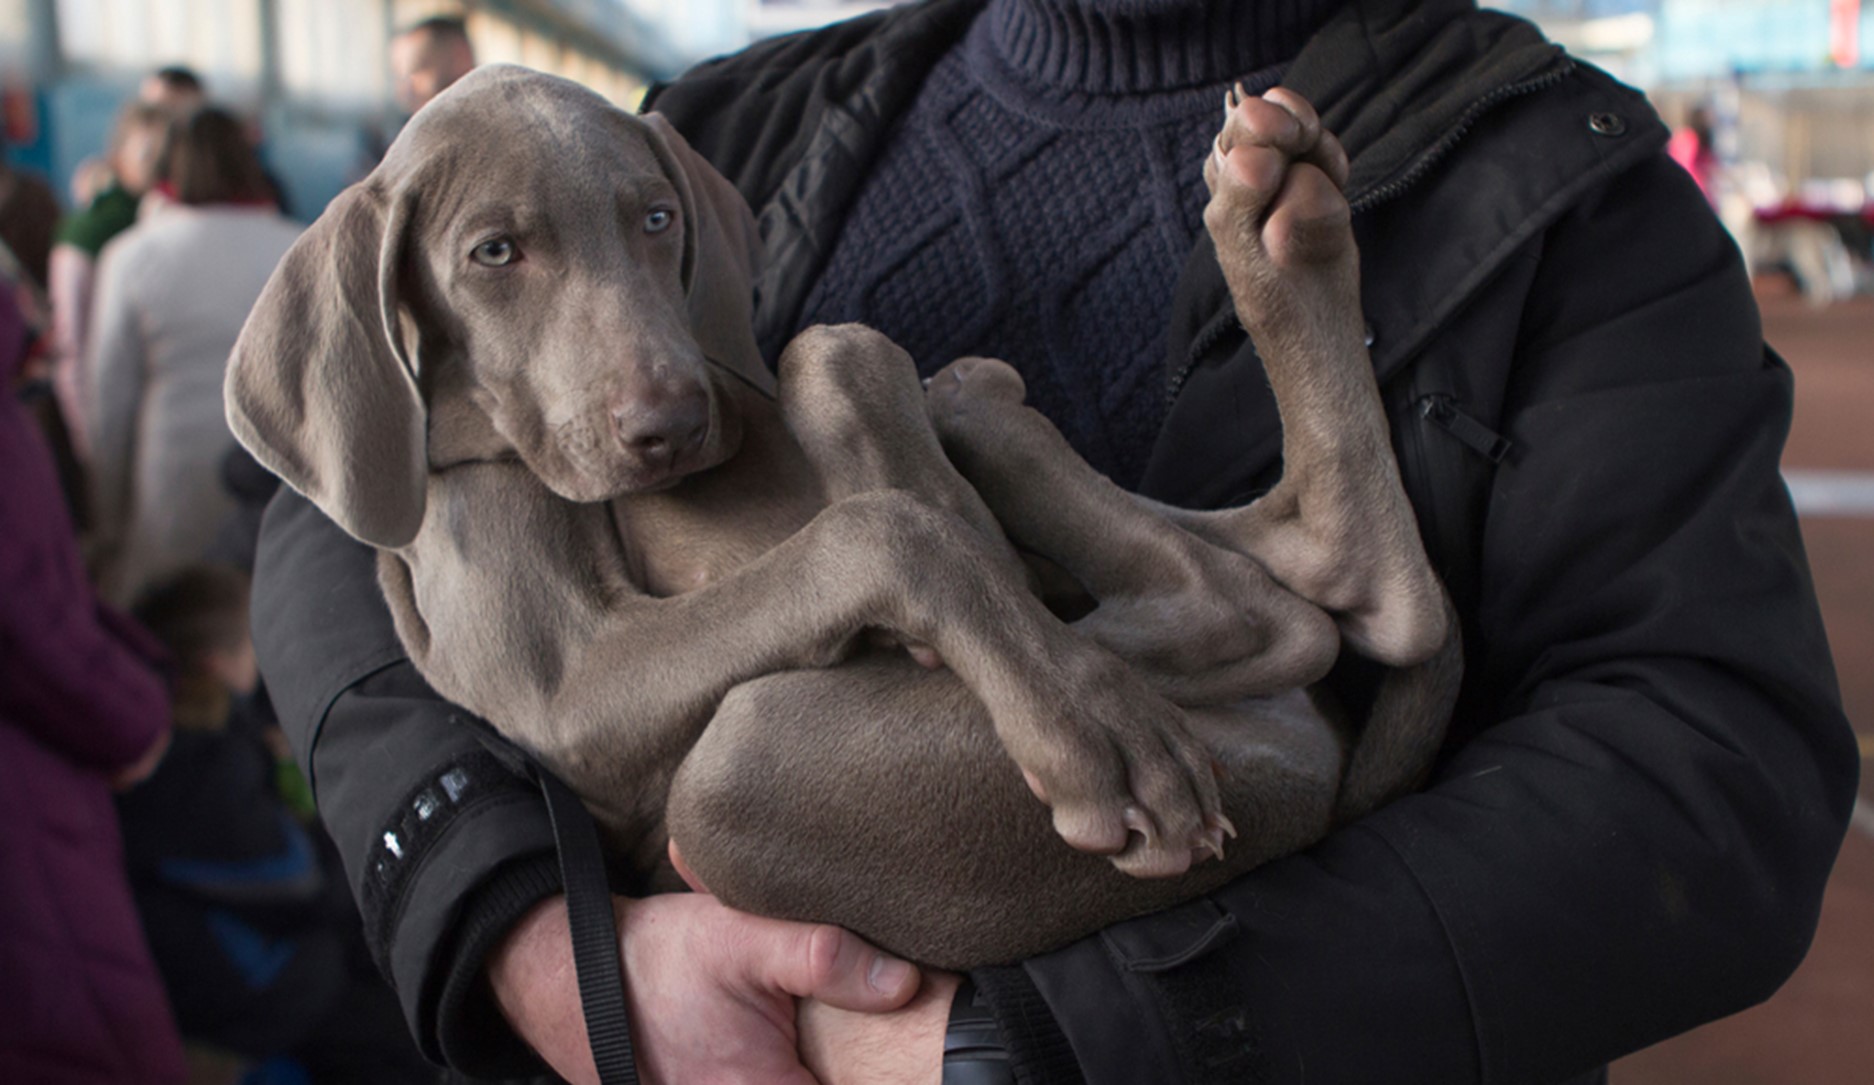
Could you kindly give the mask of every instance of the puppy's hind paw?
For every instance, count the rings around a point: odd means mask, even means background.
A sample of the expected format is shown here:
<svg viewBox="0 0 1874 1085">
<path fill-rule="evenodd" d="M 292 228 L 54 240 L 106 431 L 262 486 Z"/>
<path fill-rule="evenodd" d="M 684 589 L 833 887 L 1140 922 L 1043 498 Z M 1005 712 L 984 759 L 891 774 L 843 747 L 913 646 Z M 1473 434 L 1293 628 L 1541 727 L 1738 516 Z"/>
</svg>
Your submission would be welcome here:
<svg viewBox="0 0 1874 1085">
<path fill-rule="evenodd" d="M 1214 764 L 1209 752 L 1187 734 L 1168 705 L 1159 728 L 1138 717 L 1103 751 L 1097 735 L 1078 735 L 1066 743 L 1081 747 L 1073 756 L 1052 758 L 1051 782 L 1026 767 L 1023 771 L 1032 791 L 1052 808 L 1054 828 L 1066 843 L 1077 850 L 1108 856 L 1119 870 L 1136 877 L 1167 877 L 1182 874 L 1196 863 L 1223 856 L 1226 837 L 1235 833 L 1223 812 Z"/>
</svg>

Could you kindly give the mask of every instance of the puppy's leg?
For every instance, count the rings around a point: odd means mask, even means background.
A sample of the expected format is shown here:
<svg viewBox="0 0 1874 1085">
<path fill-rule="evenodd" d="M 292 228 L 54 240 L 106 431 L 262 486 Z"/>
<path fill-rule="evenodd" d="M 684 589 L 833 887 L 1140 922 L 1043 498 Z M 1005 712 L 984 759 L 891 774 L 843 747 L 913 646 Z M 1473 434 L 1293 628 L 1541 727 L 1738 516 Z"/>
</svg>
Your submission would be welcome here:
<svg viewBox="0 0 1874 1085">
<path fill-rule="evenodd" d="M 756 912 L 839 924 L 925 964 L 958 968 L 1028 957 L 1125 918 L 1194 897 L 1262 862 L 1304 847 L 1328 831 L 1341 761 L 1340 745 L 1305 695 L 1296 693 L 1231 709 L 1192 712 L 1190 726 L 1226 762 L 1226 811 L 1243 831 L 1223 862 L 1203 863 L 1174 878 L 1137 879 L 1061 842 L 991 731 L 979 701 L 949 672 L 920 670 L 902 659 L 881 654 L 828 671 L 780 673 L 737 688 L 725 702 L 674 780 L 668 810 L 670 830 L 688 865 L 725 903 Z"/>
<path fill-rule="evenodd" d="M 944 457 L 923 408 L 923 393 L 908 355 L 870 328 L 845 326 L 809 330 L 790 344 L 780 361 L 781 410 L 837 509 L 843 503 L 887 492 L 909 493 L 977 539 L 975 560 L 947 563 L 934 552 L 929 568 L 885 586 L 913 607 L 921 600 L 979 599 L 975 622 L 930 627 L 931 635 L 917 635 L 980 697 L 1006 750 L 1053 813 L 1056 830 L 1079 849 L 1112 854 L 1114 863 L 1131 873 L 1158 876 L 1182 872 L 1197 854 L 1220 852 L 1226 831 L 1209 753 L 1186 729 L 1182 714 L 1109 651 L 1067 629 L 1028 591 L 1024 571 L 981 500 Z M 852 569 L 854 578 L 876 575 L 877 569 Z"/>
<path fill-rule="evenodd" d="M 923 391 L 910 356 L 884 336 L 860 324 L 809 328 L 789 344 L 779 362 L 779 401 L 791 431 L 804 448 L 831 502 L 886 488 L 906 491 L 961 518 L 983 536 L 1001 567 L 1013 573 L 1023 567 L 999 524 L 971 485 L 960 476 L 944 454 L 926 415 Z"/>
<path fill-rule="evenodd" d="M 1219 704 L 1309 685 L 1324 676 L 1337 656 L 1339 637 L 1327 614 L 1277 583 L 1253 560 L 1181 529 L 1093 470 L 1042 415 L 1022 404 L 1022 380 L 1009 366 L 991 359 L 969 358 L 949 365 L 932 379 L 926 404 L 946 451 L 1020 545 L 1064 567 L 1099 603 L 1074 627 L 1111 649 L 1180 705 Z"/>
<path fill-rule="evenodd" d="M 1424 553 L 1391 450 L 1388 428 L 1364 341 L 1357 253 L 1342 187 L 1347 175 L 1346 155 L 1304 99 L 1280 87 L 1259 99 L 1231 94 L 1225 122 L 1204 172 L 1213 195 L 1205 215 L 1239 318 L 1260 353 L 1279 406 L 1283 427 L 1284 477 L 1275 489 L 1243 510 L 1185 521 L 1226 545 L 1253 555 L 1282 583 L 1335 614 L 1350 645 L 1377 660 L 1402 667 L 1428 659 L 1447 639 L 1444 595 Z"/>
<path fill-rule="evenodd" d="M 969 359 L 947 368 L 931 382 L 931 410 L 948 451 L 1018 541 L 1062 562 L 1099 600 L 1098 608 L 1075 625 L 1104 642 L 1181 705 L 1216 704 L 1256 693 L 1303 688 L 1321 678 L 1334 660 L 1339 637 L 1327 614 L 1275 584 L 1257 564 L 1221 540 L 1184 531 L 1172 521 L 1186 518 L 1200 529 L 1216 529 L 1216 518 L 1142 502 L 1092 471 L 1038 413 L 1020 405 L 1020 378 L 1000 363 Z M 1441 745 L 1462 672 L 1454 618 L 1448 639 L 1428 661 L 1388 671 L 1352 741 L 1336 807 L 1336 820 L 1349 821 L 1423 784 Z M 1242 743 L 1259 746 L 1255 705 L 1214 710 L 1215 729 L 1200 732 L 1229 769 Z"/>
<path fill-rule="evenodd" d="M 1463 668 L 1461 635 L 1455 615 L 1446 618 L 1450 636 L 1427 661 L 1408 667 L 1388 670 L 1349 754 L 1336 802 L 1335 822 L 1350 822 L 1426 784 L 1442 745 L 1460 689 Z"/>
</svg>

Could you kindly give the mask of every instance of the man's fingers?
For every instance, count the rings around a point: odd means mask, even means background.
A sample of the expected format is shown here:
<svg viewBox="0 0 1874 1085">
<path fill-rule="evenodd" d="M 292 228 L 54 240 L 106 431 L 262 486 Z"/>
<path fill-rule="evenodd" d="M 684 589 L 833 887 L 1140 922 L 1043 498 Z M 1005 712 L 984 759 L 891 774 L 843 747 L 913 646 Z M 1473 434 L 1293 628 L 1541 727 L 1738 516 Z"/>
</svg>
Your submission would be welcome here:
<svg viewBox="0 0 1874 1085">
<path fill-rule="evenodd" d="M 902 1007 L 917 991 L 920 977 L 915 965 L 879 951 L 857 936 L 837 926 L 774 922 L 768 936 L 759 937 L 750 963 L 756 983 L 802 998 L 814 998 L 840 1008 L 862 1012 L 884 1012 Z"/>
</svg>

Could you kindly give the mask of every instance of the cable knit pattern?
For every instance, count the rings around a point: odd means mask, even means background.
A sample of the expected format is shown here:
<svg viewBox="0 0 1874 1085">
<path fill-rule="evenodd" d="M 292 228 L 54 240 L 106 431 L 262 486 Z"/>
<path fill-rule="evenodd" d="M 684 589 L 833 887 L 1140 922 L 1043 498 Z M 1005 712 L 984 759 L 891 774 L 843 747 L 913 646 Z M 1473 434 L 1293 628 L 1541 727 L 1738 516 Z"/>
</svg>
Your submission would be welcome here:
<svg viewBox="0 0 1874 1085">
<path fill-rule="evenodd" d="M 958 47 L 939 61 L 893 133 L 853 206 L 804 315 L 803 324 L 857 321 L 877 327 L 911 352 L 926 376 L 960 355 L 981 354 L 1009 360 L 1028 382 L 1030 402 L 1053 420 L 1092 465 L 1128 487 L 1138 481 L 1161 420 L 1164 317 L 1207 199 L 1199 170 L 1221 120 L 1222 88 L 1239 77 L 1254 91 L 1265 89 L 1338 0 L 1208 3 L 1201 0 L 991 0 Z"/>
</svg>

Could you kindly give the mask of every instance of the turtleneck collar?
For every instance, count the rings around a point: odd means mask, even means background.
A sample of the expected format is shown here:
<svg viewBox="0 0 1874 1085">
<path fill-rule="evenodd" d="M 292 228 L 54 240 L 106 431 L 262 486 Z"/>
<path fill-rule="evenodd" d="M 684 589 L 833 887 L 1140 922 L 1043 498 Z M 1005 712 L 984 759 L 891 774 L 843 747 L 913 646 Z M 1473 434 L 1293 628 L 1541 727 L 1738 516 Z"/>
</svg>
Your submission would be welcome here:
<svg viewBox="0 0 1874 1085">
<path fill-rule="evenodd" d="M 1055 92 L 1106 95 L 1163 92 L 1215 84 L 1289 60 L 1343 0 L 991 0 L 983 16 L 995 52 L 1021 79 Z"/>
</svg>

